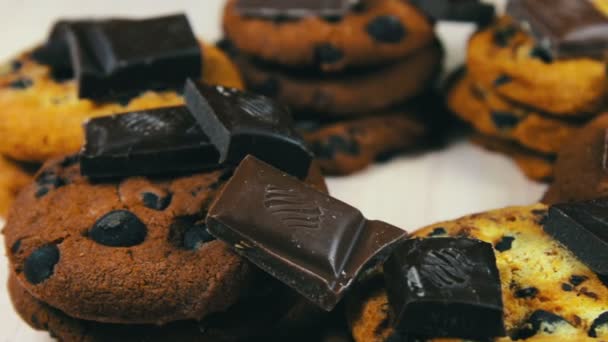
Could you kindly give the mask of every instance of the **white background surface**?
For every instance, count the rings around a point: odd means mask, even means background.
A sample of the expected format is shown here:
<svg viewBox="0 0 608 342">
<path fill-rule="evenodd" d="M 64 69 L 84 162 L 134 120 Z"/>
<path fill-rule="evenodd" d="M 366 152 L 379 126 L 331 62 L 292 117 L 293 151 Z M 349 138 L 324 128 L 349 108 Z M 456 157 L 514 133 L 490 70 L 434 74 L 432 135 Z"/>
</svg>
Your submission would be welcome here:
<svg viewBox="0 0 608 342">
<path fill-rule="evenodd" d="M 501 156 L 489 153 L 464 142 L 459 142 L 444 150 L 420 155 L 401 157 L 387 164 L 372 167 L 365 171 L 350 177 L 329 180 L 330 189 L 333 195 L 361 209 L 369 218 L 380 219 L 412 231 L 421 226 L 475 212 L 510 205 L 531 204 L 541 197 L 545 186 L 527 181 L 511 161 Z M 186 11 L 196 32 L 204 39 L 212 41 L 220 37 L 220 12 L 223 0 L 108 0 L 98 1 L 66 0 L 40 1 L 26 0 L 0 0 L 0 61 L 8 58 L 20 51 L 44 39 L 51 24 L 56 18 L 70 16 L 97 16 L 118 15 L 141 16 Z M 5 289 L 7 272 L 6 261 L 2 260 L 0 264 L 0 341 L 49 341 L 47 333 L 35 332 L 23 323 L 13 311 Z M 461 24 L 442 24 L 437 28 L 448 52 L 448 67 L 457 65 L 462 61 L 467 37 L 474 27 Z M 0 242 L 0 253 L 4 255 L 4 244 Z"/>
</svg>

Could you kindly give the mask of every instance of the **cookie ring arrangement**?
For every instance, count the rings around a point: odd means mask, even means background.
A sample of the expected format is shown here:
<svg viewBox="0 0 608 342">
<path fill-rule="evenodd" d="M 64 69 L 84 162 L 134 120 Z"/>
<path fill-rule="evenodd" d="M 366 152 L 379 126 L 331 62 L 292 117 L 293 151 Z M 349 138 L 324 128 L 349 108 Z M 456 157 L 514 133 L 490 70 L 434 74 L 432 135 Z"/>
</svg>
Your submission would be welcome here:
<svg viewBox="0 0 608 342">
<path fill-rule="evenodd" d="M 608 114 L 601 114 L 606 96 L 603 54 L 608 46 L 608 17 L 603 1 L 510 0 L 505 17 L 493 20 L 493 7 L 477 2 L 372 0 L 348 1 L 281 1 L 229 0 L 224 13 L 225 40 L 215 46 L 199 42 L 184 14 L 145 19 L 68 20 L 56 22 L 46 43 L 12 60 L 0 72 L 0 133 L 7 134 L 0 147 L 0 211 L 13 200 L 3 232 L 9 263 L 8 291 L 17 313 L 31 326 L 63 341 L 580 341 L 608 339 Z M 361 211 L 330 196 L 322 174 L 349 174 L 396 153 L 430 143 L 443 126 L 434 85 L 442 55 L 432 24 L 440 19 L 476 21 L 482 27 L 469 42 L 467 64 L 444 88 L 446 106 L 475 129 L 473 141 L 511 156 L 532 179 L 555 179 L 540 204 L 489 211 L 431 225 L 411 233 L 385 222 L 367 219 Z M 581 21 L 565 20 L 565 9 Z M 305 32 L 299 42 L 288 37 Z M 381 93 L 382 80 L 390 89 Z"/>
</svg>

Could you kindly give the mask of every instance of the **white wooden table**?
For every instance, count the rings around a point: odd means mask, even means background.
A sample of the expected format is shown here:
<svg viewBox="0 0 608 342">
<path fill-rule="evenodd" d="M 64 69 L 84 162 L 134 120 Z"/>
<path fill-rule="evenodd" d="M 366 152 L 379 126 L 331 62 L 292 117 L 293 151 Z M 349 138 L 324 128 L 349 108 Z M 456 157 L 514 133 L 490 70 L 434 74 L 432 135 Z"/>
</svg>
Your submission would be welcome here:
<svg viewBox="0 0 608 342">
<path fill-rule="evenodd" d="M 457 142 L 446 149 L 421 155 L 403 156 L 387 164 L 379 165 L 350 177 L 329 179 L 330 189 L 333 195 L 359 208 L 370 218 L 384 220 L 408 230 L 412 230 L 425 225 L 471 213 L 504 206 L 534 203 L 542 194 L 546 186 L 528 181 L 511 161 L 504 157 L 487 152 L 464 142 Z M 71 0 L 38 1 L 30 0 L 0 0 L 0 61 L 5 59 L 45 38 L 49 27 L 56 18 L 63 17 L 123 15 L 128 16 L 143 16 L 186 11 L 197 33 L 206 40 L 212 41 L 220 37 L 219 22 L 222 0 L 184 0 L 162 1 L 138 0 L 115 0 L 93 1 Z M 0 263 L 0 341 L 49 341 L 48 334 L 33 331 L 20 320 L 13 310 L 4 285 L 7 277 L 6 260 Z M 462 62 L 467 38 L 474 28 L 470 25 L 445 23 L 438 26 L 438 31 L 448 51 L 447 67 L 451 68 Z M 4 254 L 4 244 L 0 242 L 0 253 Z"/>
</svg>

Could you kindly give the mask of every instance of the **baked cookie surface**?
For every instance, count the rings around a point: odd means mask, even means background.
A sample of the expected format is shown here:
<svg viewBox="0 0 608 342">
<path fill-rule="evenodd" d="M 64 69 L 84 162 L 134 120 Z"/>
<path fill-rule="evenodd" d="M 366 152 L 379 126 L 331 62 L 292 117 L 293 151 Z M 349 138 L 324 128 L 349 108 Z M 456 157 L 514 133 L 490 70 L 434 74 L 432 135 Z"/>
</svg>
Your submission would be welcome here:
<svg viewBox="0 0 608 342">
<path fill-rule="evenodd" d="M 0 69 L 0 134 L 3 138 L 0 144 L 0 153 L 17 160 L 32 161 L 44 161 L 49 158 L 78 151 L 83 142 L 82 124 L 85 120 L 94 117 L 159 107 L 178 105 L 183 103 L 182 96 L 174 91 L 147 91 L 133 98 L 129 98 L 116 102 L 98 102 L 78 98 L 76 81 L 71 79 L 71 75 L 57 75 L 57 70 L 34 59 L 35 51 L 31 51 L 21 55 Z M 243 87 L 242 81 L 236 68 L 222 51 L 211 45 L 203 45 L 203 80 L 210 84 L 218 84 L 239 88 Z"/>
<path fill-rule="evenodd" d="M 513 101 L 557 115 L 568 116 L 583 116 L 596 113 L 604 104 L 608 84 L 605 62 L 585 58 L 561 60 L 554 60 L 540 48 L 532 37 L 517 27 L 509 18 L 505 16 L 494 25 L 475 34 L 469 42 L 467 60 L 467 69 L 473 79 L 484 86 Z"/>
<path fill-rule="evenodd" d="M 37 174 L 35 181 L 21 192 L 9 214 L 4 231 L 6 249 L 9 257 L 10 266 L 21 286 L 39 300 L 76 318 L 101 322 L 135 324 L 157 324 L 190 319 L 199 320 L 215 312 L 224 311 L 240 299 L 244 290 L 252 286 L 257 273 L 250 264 L 232 252 L 227 245 L 212 238 L 205 227 L 206 210 L 221 185 L 231 177 L 231 170 L 220 170 L 168 178 L 135 177 L 114 181 L 92 183 L 80 174 L 80 166 L 74 157 L 52 160 Z M 323 180 L 317 171 L 311 173 L 311 182 L 323 190 Z"/>
<path fill-rule="evenodd" d="M 429 87 L 439 72 L 442 53 L 438 42 L 417 51 L 402 59 L 384 66 L 352 71 L 329 76 L 308 70 L 293 70 L 262 64 L 244 56 L 237 57 L 236 61 L 249 88 L 264 95 L 270 96 L 288 105 L 296 111 L 324 113 L 328 116 L 347 116 L 358 115 L 388 108 L 405 101 L 419 94 Z"/>
<path fill-rule="evenodd" d="M 1 156 L 0 157 L 0 217 L 4 217 L 7 213 L 13 201 L 20 189 L 26 186 L 31 180 L 31 175 L 14 163 Z"/>
<path fill-rule="evenodd" d="M 326 71 L 334 71 L 341 70 L 348 66 L 369 65 L 380 64 L 398 59 L 426 45 L 434 39 L 433 27 L 430 21 L 418 10 L 406 1 L 394 0 L 364 0 L 353 8 L 342 18 L 325 18 L 314 16 L 291 20 L 273 20 L 248 17 L 240 14 L 236 7 L 237 0 L 230 0 L 225 8 L 223 22 L 224 32 L 240 51 L 281 65 L 292 66 L 314 66 Z"/>
<path fill-rule="evenodd" d="M 508 336 L 495 341 L 570 341 L 601 340 L 608 337 L 608 300 L 608 289 L 594 273 L 577 259 L 570 251 L 546 234 L 541 228 L 548 208 L 541 204 L 528 207 L 514 207 L 467 216 L 453 221 L 440 223 L 418 230 L 413 238 L 469 237 L 493 244 L 500 274 L 504 307 L 504 320 Z M 372 291 L 368 288 L 350 302 L 350 321 L 355 341 L 463 341 L 459 339 L 431 339 L 400 336 L 390 328 L 391 310 L 383 287 L 372 284 Z"/>
<path fill-rule="evenodd" d="M 608 114 L 603 114 L 595 119 L 574 135 L 569 143 L 565 145 L 558 155 L 555 165 L 555 179 L 544 197 L 542 202 L 551 204 L 564 202 L 590 200 L 608 195 Z"/>
</svg>

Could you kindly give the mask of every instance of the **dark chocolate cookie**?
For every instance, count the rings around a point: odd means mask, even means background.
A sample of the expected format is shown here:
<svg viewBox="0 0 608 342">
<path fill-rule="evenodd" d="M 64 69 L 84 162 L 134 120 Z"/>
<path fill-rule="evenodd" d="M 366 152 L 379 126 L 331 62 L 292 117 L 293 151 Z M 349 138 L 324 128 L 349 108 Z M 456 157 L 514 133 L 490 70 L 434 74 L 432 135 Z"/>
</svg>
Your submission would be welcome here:
<svg viewBox="0 0 608 342">
<path fill-rule="evenodd" d="M 173 321 L 193 319 L 199 320 L 215 312 L 223 311 L 238 301 L 243 292 L 252 285 L 252 278 L 257 272 L 245 261 L 232 252 L 228 246 L 212 238 L 205 227 L 206 209 L 222 185 L 231 175 L 230 170 L 219 170 L 171 178 L 153 178 L 137 177 L 94 184 L 81 175 L 78 162 L 74 157 L 50 161 L 38 174 L 33 183 L 21 192 L 9 214 L 4 232 L 11 270 L 15 273 L 20 284 L 36 298 L 76 318 L 111 323 L 146 324 L 161 324 Z"/>
<path fill-rule="evenodd" d="M 381 64 L 399 59 L 424 46 L 433 40 L 434 34 L 432 23 L 416 8 L 406 1 L 396 0 L 363 0 L 343 17 L 336 20 L 315 16 L 292 20 L 274 20 L 250 17 L 240 14 L 236 6 L 237 0 L 230 0 L 225 9 L 223 23 L 225 33 L 240 51 L 270 61 L 289 66 L 315 66 L 325 71 L 334 71 L 341 70 L 348 66 L 369 65 Z"/>
</svg>

